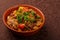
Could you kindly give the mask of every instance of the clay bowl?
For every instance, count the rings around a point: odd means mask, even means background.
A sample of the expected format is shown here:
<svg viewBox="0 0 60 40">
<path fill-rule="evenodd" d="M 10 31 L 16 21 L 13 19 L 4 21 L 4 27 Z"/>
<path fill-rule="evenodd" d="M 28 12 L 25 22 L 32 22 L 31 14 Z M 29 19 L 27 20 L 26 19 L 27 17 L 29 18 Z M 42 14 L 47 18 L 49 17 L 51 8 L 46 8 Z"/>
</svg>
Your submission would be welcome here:
<svg viewBox="0 0 60 40">
<path fill-rule="evenodd" d="M 41 29 L 43 26 L 45 22 L 45 17 L 41 10 L 40 10 L 37 8 L 33 6 L 25 4 L 19 4 L 21 5 L 16 5 L 11 7 L 4 12 L 3 17 L 3 21 L 7 28 L 13 32 L 14 33 L 18 35 L 27 36 L 28 36 L 32 35 L 36 33 L 40 30 L 41 30 Z M 38 16 L 39 14 L 43 20 L 42 24 L 40 26 L 37 30 L 33 30 L 25 32 L 26 31 L 18 32 L 15 30 L 9 27 L 7 23 L 7 17 L 12 11 L 17 10 L 19 6 L 29 7 L 30 8 L 37 12 Z"/>
</svg>

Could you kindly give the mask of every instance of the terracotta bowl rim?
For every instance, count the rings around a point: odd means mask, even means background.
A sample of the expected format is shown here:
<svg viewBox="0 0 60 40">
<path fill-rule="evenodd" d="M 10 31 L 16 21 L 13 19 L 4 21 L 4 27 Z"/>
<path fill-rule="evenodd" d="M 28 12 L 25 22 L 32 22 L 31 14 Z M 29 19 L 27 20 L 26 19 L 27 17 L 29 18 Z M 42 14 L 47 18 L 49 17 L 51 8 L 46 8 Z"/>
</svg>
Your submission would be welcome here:
<svg viewBox="0 0 60 40">
<path fill-rule="evenodd" d="M 24 6 L 32 7 L 33 8 L 40 12 L 43 17 L 43 22 L 41 26 L 36 30 L 26 31 L 22 31 L 18 33 L 25 33 L 34 32 L 40 30 L 43 26 L 45 22 L 45 17 L 41 10 L 31 5 L 24 4 L 21 4 L 17 5 L 16 5 L 9 8 L 4 12 L 3 17 L 3 21 L 6 27 L 11 30 L 17 32 L 19 32 L 11 28 L 6 24 L 5 20 L 5 16 L 8 10 L 10 10 L 15 7 L 17 7 L 21 5 Z"/>
</svg>

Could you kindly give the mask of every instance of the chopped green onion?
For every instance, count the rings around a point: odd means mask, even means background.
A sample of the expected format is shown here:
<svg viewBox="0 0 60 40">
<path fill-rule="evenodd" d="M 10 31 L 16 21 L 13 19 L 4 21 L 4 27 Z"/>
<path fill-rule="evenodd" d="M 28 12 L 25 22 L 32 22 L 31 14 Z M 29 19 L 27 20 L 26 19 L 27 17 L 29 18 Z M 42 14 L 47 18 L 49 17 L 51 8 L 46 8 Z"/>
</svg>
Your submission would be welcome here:
<svg viewBox="0 0 60 40">
<path fill-rule="evenodd" d="M 25 12 L 23 13 L 25 16 L 29 15 L 29 12 Z"/>
<path fill-rule="evenodd" d="M 28 17 L 26 16 L 24 16 L 24 20 L 27 21 L 28 19 Z"/>
<path fill-rule="evenodd" d="M 35 22 L 37 20 L 34 19 L 30 19 L 31 22 Z"/>
<path fill-rule="evenodd" d="M 41 18 L 39 17 L 41 16 L 36 16 L 37 19 Z"/>
<path fill-rule="evenodd" d="M 22 17 L 23 19 L 22 15 L 17 15 L 17 19 L 19 23 L 22 23 Z"/>
<path fill-rule="evenodd" d="M 31 13 L 34 17 L 35 14 L 36 13 L 32 10 L 31 9 Z"/>
</svg>

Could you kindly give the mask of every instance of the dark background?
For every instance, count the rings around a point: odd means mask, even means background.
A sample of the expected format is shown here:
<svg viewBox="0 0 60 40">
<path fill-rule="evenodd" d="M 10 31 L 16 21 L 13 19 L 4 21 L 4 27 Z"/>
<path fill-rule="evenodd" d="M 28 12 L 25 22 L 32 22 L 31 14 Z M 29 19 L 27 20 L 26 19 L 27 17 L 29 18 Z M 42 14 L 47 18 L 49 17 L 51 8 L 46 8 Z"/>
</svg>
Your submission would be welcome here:
<svg viewBox="0 0 60 40">
<path fill-rule="evenodd" d="M 0 0 L 0 40 L 60 40 L 60 0 Z M 19 37 L 14 35 L 7 29 L 3 23 L 2 18 L 4 11 L 10 7 L 14 5 L 18 5 L 16 4 L 28 4 L 36 7 L 40 9 L 44 14 L 46 19 L 44 27 L 35 35 L 28 37 Z"/>
</svg>

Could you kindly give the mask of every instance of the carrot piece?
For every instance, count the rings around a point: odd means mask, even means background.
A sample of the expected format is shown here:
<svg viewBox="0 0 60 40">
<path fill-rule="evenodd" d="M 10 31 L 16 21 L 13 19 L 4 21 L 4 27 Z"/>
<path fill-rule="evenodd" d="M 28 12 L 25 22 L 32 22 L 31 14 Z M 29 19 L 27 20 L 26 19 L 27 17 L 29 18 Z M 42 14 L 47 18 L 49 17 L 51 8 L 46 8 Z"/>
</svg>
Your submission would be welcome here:
<svg viewBox="0 0 60 40">
<path fill-rule="evenodd" d="M 28 7 L 24 7 L 23 10 L 25 12 L 29 10 Z"/>
</svg>

